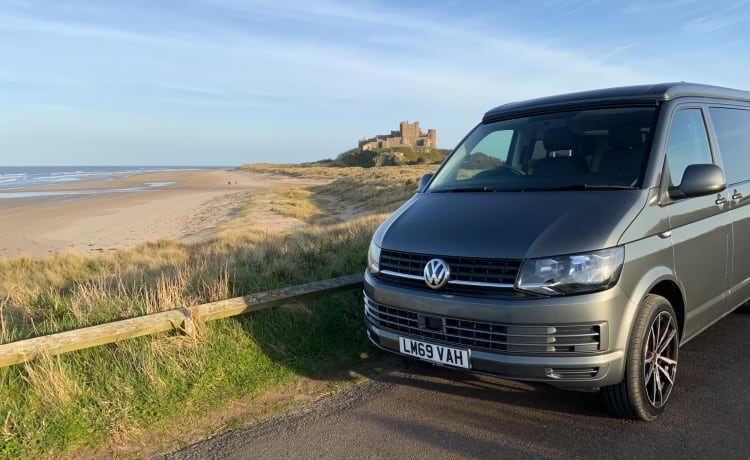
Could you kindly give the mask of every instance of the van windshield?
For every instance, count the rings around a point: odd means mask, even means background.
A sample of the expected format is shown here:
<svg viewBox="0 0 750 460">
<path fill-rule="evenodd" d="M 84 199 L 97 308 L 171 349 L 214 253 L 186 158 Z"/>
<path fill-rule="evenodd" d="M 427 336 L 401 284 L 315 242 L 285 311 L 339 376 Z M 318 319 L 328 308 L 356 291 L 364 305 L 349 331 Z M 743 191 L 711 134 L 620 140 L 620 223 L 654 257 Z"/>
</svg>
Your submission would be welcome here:
<svg viewBox="0 0 750 460">
<path fill-rule="evenodd" d="M 479 125 L 454 152 L 439 171 L 429 187 L 428 192 L 524 191 L 539 190 L 625 189 L 640 188 L 647 161 L 657 113 L 657 106 L 589 109 L 549 113 L 505 120 Z"/>
</svg>

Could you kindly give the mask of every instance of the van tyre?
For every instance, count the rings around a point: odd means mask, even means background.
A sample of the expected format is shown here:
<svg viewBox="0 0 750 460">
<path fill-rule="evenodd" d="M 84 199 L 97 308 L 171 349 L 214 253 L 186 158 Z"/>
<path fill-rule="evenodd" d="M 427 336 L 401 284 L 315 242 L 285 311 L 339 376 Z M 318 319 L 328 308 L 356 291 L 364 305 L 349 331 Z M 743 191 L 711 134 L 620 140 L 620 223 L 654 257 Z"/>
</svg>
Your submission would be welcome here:
<svg viewBox="0 0 750 460">
<path fill-rule="evenodd" d="M 633 329 L 626 356 L 625 373 L 622 381 L 618 384 L 603 388 L 603 396 L 608 409 L 620 417 L 650 421 L 655 419 L 664 409 L 673 389 L 676 377 L 679 342 L 679 327 L 674 310 L 667 299 L 658 295 L 649 295 L 642 301 Z"/>
</svg>

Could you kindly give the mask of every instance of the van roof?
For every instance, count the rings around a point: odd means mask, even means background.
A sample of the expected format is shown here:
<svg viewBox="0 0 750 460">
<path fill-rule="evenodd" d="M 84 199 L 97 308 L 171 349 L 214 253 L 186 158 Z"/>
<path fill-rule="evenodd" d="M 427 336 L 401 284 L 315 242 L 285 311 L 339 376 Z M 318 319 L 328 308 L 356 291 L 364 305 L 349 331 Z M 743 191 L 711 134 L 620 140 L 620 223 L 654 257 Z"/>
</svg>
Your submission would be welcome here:
<svg viewBox="0 0 750 460">
<path fill-rule="evenodd" d="M 716 86 L 679 82 L 619 87 L 593 90 L 552 96 L 509 103 L 491 109 L 483 116 L 483 122 L 498 120 L 521 114 L 526 114 L 551 111 L 565 108 L 643 104 L 653 105 L 681 97 L 703 97 L 721 99 L 738 100 L 750 102 L 750 92 Z"/>
</svg>

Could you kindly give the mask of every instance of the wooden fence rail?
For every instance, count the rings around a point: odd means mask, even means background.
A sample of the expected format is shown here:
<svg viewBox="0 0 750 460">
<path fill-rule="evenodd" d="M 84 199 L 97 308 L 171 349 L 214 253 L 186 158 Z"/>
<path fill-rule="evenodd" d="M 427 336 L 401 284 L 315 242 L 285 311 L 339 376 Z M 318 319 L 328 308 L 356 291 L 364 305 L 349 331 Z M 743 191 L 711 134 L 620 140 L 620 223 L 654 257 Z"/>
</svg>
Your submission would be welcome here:
<svg viewBox="0 0 750 460">
<path fill-rule="evenodd" d="M 43 353 L 54 355 L 120 341 L 127 339 L 180 328 L 190 335 L 194 329 L 194 320 L 208 321 L 260 310 L 328 293 L 344 291 L 361 287 L 363 278 L 360 273 L 256 294 L 189 307 L 185 307 L 138 317 L 64 332 L 0 345 L 0 368 L 28 361 Z"/>
</svg>

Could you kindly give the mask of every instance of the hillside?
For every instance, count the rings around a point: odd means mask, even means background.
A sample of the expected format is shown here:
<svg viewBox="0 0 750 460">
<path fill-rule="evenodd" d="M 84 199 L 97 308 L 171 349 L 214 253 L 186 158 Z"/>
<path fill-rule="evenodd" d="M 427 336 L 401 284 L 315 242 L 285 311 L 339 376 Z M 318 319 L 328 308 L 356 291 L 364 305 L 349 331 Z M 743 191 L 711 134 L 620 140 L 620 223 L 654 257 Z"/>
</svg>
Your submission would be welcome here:
<svg viewBox="0 0 750 460">
<path fill-rule="evenodd" d="M 396 166 L 420 164 L 437 164 L 443 161 L 449 152 L 451 151 L 447 149 L 421 149 L 405 146 L 407 147 L 397 147 L 372 150 L 363 150 L 355 148 L 342 153 L 334 160 L 328 160 L 317 163 L 339 166 L 354 166 L 367 167 Z"/>
</svg>

